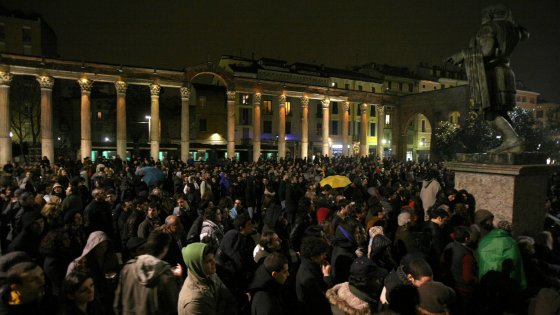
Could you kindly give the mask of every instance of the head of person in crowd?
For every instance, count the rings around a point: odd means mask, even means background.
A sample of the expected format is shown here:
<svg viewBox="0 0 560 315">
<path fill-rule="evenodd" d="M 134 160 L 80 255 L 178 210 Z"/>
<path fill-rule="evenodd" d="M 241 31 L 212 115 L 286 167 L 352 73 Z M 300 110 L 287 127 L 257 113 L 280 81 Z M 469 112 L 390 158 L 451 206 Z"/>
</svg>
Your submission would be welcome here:
<svg viewBox="0 0 560 315">
<path fill-rule="evenodd" d="M 411 223 L 411 213 L 405 210 L 399 214 L 397 218 L 397 222 L 399 227 L 404 230 L 408 230 L 409 227 Z"/>
<path fill-rule="evenodd" d="M 449 213 L 443 209 L 441 208 L 437 208 L 432 210 L 431 210 L 429 214 L 430 220 L 439 226 L 442 227 L 446 224 L 449 219 Z"/>
<path fill-rule="evenodd" d="M 159 214 L 161 207 L 161 206 L 158 201 L 153 201 L 149 203 L 149 204 L 146 211 L 146 217 L 152 220 L 155 220 L 159 218 Z"/>
<path fill-rule="evenodd" d="M 433 274 L 431 266 L 424 259 L 420 258 L 414 258 L 409 261 L 403 266 L 403 271 L 404 271 L 409 282 L 416 287 L 420 287 L 425 283 L 433 280 Z"/>
<path fill-rule="evenodd" d="M 349 284 L 362 292 L 364 292 L 375 299 L 377 299 L 383 288 L 383 281 L 387 273 L 384 269 L 380 268 L 370 259 L 364 256 L 356 258 L 352 263 L 348 280 Z"/>
<path fill-rule="evenodd" d="M 6 284 L 11 294 L 9 296 L 9 305 L 18 305 L 34 303 L 39 301 L 45 295 L 45 279 L 43 269 L 34 262 L 28 261 L 26 262 L 21 262 L 14 265 L 7 270 L 7 275 Z"/>
<path fill-rule="evenodd" d="M 243 213 L 239 215 L 236 218 L 233 223 L 235 228 L 243 235 L 250 235 L 254 233 L 255 232 L 251 218 L 246 214 Z"/>
<path fill-rule="evenodd" d="M 164 224 L 161 228 L 168 233 L 176 238 L 180 238 L 183 232 L 183 227 L 181 222 L 178 216 L 174 215 L 170 215 L 166 217 Z"/>
<path fill-rule="evenodd" d="M 135 237 L 131 237 L 126 243 L 126 247 L 129 252 L 131 257 L 136 257 L 142 255 L 146 253 L 145 246 L 146 240 L 142 238 Z"/>
<path fill-rule="evenodd" d="M 329 249 L 327 244 L 322 238 L 311 236 L 313 237 L 306 237 L 302 242 L 301 249 L 301 253 L 300 251 L 301 256 L 311 261 L 316 264 L 321 265 L 326 262 L 327 256 Z"/>
<path fill-rule="evenodd" d="M 80 311 L 84 314 L 86 314 L 88 309 L 88 304 L 94 302 L 95 292 L 94 280 L 89 274 L 79 271 L 74 271 L 66 276 L 63 283 L 63 294 L 64 300 L 63 307 L 65 311 L 65 314 L 76 314 L 76 309 Z"/>
<path fill-rule="evenodd" d="M 489 231 L 493 229 L 494 227 L 494 215 L 488 210 L 484 209 L 480 209 L 475 212 L 474 219 L 474 223 L 484 230 Z"/>
<path fill-rule="evenodd" d="M 0 256 L 0 286 L 4 285 L 7 279 L 7 273 L 10 268 L 19 263 L 32 261 L 32 258 L 26 253 L 22 251 L 13 251 Z"/>
<path fill-rule="evenodd" d="M 192 243 L 182 249 L 182 253 L 183 259 L 189 270 L 188 274 L 189 276 L 193 275 L 199 279 L 204 279 L 216 273 L 216 263 L 215 254 L 217 247 L 211 243 Z"/>
<path fill-rule="evenodd" d="M 99 202 L 100 201 L 104 201 L 106 196 L 105 189 L 103 188 L 98 188 L 100 187 L 93 189 L 91 194 L 94 200 Z"/>
<path fill-rule="evenodd" d="M 204 220 L 208 220 L 213 222 L 216 223 L 220 223 L 222 220 L 222 213 L 220 209 L 217 207 L 213 206 L 205 209 L 204 214 Z"/>
<path fill-rule="evenodd" d="M 156 229 L 150 233 L 144 245 L 144 247 L 146 254 L 153 256 L 157 258 L 162 259 L 166 256 L 169 249 L 169 245 L 171 241 L 171 236 L 163 231 Z"/>
<path fill-rule="evenodd" d="M 283 255 L 277 252 L 273 252 L 265 258 L 263 263 L 264 267 L 274 280 L 281 285 L 285 284 L 289 276 L 288 259 Z"/>
<path fill-rule="evenodd" d="M 28 192 L 21 191 L 21 194 L 19 194 L 19 202 L 22 208 L 34 208 L 35 202 L 34 197 L 32 193 Z M 15 195 L 18 196 L 18 191 L 21 189 L 17 189 L 19 190 L 16 190 Z"/>
</svg>

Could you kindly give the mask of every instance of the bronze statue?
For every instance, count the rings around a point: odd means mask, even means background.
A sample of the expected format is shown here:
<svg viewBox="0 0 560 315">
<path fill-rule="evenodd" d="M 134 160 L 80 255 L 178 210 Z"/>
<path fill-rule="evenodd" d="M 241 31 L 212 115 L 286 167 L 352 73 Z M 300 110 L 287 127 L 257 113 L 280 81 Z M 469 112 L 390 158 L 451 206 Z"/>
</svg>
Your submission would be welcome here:
<svg viewBox="0 0 560 315">
<path fill-rule="evenodd" d="M 523 140 L 517 134 L 511 125 L 511 120 L 508 115 L 508 111 L 512 111 L 516 104 L 516 85 L 515 76 L 509 65 L 509 58 L 513 50 L 520 41 L 525 40 L 530 36 L 527 30 L 520 26 L 514 21 L 510 11 L 499 5 L 486 8 L 482 12 L 482 24 L 476 35 L 470 42 L 469 48 L 454 55 L 446 60 L 465 67 L 469 84 L 471 97 L 475 105 L 494 129 L 501 131 L 503 142 L 499 147 L 492 149 L 489 153 L 521 152 L 523 148 Z"/>
</svg>

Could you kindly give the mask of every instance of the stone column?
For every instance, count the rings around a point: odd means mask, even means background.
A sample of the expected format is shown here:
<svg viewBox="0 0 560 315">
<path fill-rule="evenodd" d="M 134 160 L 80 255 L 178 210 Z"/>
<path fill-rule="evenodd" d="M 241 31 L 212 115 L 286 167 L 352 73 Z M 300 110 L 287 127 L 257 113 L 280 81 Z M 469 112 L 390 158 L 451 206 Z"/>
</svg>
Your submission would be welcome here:
<svg viewBox="0 0 560 315">
<path fill-rule="evenodd" d="M 381 160 L 382 158 L 383 160 L 384 150 L 383 144 L 385 119 L 384 107 L 383 105 L 376 105 L 378 122 L 377 125 L 377 154 Z"/>
<path fill-rule="evenodd" d="M 54 78 L 49 76 L 37 76 L 37 80 L 40 86 L 41 92 L 40 130 L 41 138 L 41 155 L 46 157 L 53 163 L 55 158 L 54 153 L 53 119 L 52 98 L 52 90 L 54 83 Z"/>
<path fill-rule="evenodd" d="M 301 158 L 303 159 L 308 157 L 309 136 L 308 135 L 309 131 L 308 124 L 308 114 L 309 108 L 308 110 L 309 99 L 306 95 L 301 98 L 302 114 L 302 127 L 301 133 L 302 131 L 301 140 Z"/>
<path fill-rule="evenodd" d="M 156 161 L 158 160 L 159 156 L 160 132 L 159 102 L 159 95 L 161 90 L 161 86 L 155 83 L 150 85 L 151 98 L 150 133 L 150 156 Z"/>
<path fill-rule="evenodd" d="M 91 133 L 91 114 L 90 95 L 93 81 L 86 78 L 78 79 L 78 84 L 80 85 L 81 93 L 81 137 L 80 154 L 82 160 L 87 157 L 91 157 L 92 144 Z"/>
<path fill-rule="evenodd" d="M 368 104 L 364 103 L 362 104 L 361 105 L 361 118 L 360 139 L 360 156 L 364 157 L 368 155 L 367 138 L 367 114 Z"/>
<path fill-rule="evenodd" d="M 343 151 L 343 155 L 346 156 L 350 156 L 348 147 L 349 143 L 348 135 L 349 121 L 349 115 L 350 103 L 351 102 L 348 101 L 344 102 L 343 112 L 342 127 L 342 135 Z"/>
<path fill-rule="evenodd" d="M 235 107 L 236 91 L 227 91 L 227 157 L 233 160 L 235 157 Z"/>
<path fill-rule="evenodd" d="M 117 124 L 116 141 L 117 153 L 123 161 L 126 159 L 127 141 L 126 111 L 126 98 L 127 83 L 123 81 L 116 81 L 115 86 L 117 93 Z"/>
<path fill-rule="evenodd" d="M 286 142 L 285 138 L 286 134 L 285 132 L 286 116 L 286 110 L 285 106 L 286 100 L 286 95 L 280 95 L 279 100 L 278 135 L 278 158 L 285 158 L 286 154 Z"/>
<path fill-rule="evenodd" d="M 253 105 L 254 109 L 253 114 L 253 161 L 255 162 L 259 160 L 261 152 L 261 103 L 262 97 L 261 93 L 254 93 Z"/>
<path fill-rule="evenodd" d="M 12 140 L 10 136 L 11 123 L 10 120 L 9 94 L 9 90 L 13 75 L 7 72 L 0 72 L 0 167 L 6 164 L 12 160 Z"/>
<path fill-rule="evenodd" d="M 329 117 L 330 99 L 326 98 L 321 101 L 322 105 L 323 116 L 322 119 L 322 155 L 324 156 L 326 155 L 330 156 L 329 137 L 329 125 L 330 121 Z"/>
<path fill-rule="evenodd" d="M 182 109 L 181 110 L 181 161 L 185 162 L 189 159 L 190 143 L 190 118 L 189 107 L 190 95 L 191 91 L 189 86 L 184 86 L 180 88 Z"/>
</svg>

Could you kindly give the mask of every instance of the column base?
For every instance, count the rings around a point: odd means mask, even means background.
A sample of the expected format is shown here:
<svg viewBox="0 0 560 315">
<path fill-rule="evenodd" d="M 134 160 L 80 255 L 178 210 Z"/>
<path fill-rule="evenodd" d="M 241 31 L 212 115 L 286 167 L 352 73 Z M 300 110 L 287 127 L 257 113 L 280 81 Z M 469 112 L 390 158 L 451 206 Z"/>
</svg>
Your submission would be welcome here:
<svg viewBox="0 0 560 315">
<path fill-rule="evenodd" d="M 47 156 L 47 158 L 52 162 L 50 163 L 54 163 L 55 159 L 54 152 L 54 139 L 41 139 L 41 147 L 42 151 L 41 152 L 42 156 Z"/>
<path fill-rule="evenodd" d="M 490 164 L 455 162 L 447 162 L 447 167 L 455 172 L 455 188 L 460 189 L 465 189 L 475 197 L 477 209 L 487 209 L 495 215 L 495 224 L 502 220 L 506 220 L 512 223 L 514 236 L 525 235 L 533 236 L 543 229 L 545 214 L 544 202 L 546 198 L 547 180 L 552 173 L 559 170 L 559 166 L 539 165 L 524 165 Z"/>
<path fill-rule="evenodd" d="M 150 147 L 150 156 L 157 162 L 159 158 L 159 141 L 152 141 Z"/>
<path fill-rule="evenodd" d="M 235 142 L 233 141 L 228 141 L 227 144 L 227 158 L 232 160 L 235 159 Z"/>
</svg>

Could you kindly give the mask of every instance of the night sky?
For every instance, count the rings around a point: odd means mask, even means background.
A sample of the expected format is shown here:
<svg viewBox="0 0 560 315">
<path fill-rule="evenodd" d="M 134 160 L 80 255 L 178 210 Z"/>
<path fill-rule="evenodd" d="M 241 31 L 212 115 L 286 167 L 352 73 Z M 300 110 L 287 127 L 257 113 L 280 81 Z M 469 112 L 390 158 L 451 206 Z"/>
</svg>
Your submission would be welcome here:
<svg viewBox="0 0 560 315">
<path fill-rule="evenodd" d="M 499 2 L 476 0 L 425 0 L 421 1 L 331 0 L 237 0 L 162 0 L 158 1 L 130 0 L 97 0 L 93 1 L 71 0 L 0 0 L 0 4 L 7 9 L 42 15 L 58 36 L 59 55 L 65 59 L 177 70 L 209 60 L 216 62 L 223 54 L 275 58 L 293 62 L 307 62 L 343 68 L 349 66 L 371 62 L 414 67 L 421 61 L 439 65 L 442 59 L 466 47 L 480 25 L 481 9 L 491 4 L 502 3 L 512 10 L 515 20 L 531 32 L 529 41 L 520 43 L 510 61 L 519 81 L 523 81 L 527 89 L 538 91 L 545 100 L 560 103 L 560 0 L 512 0 Z"/>
</svg>

